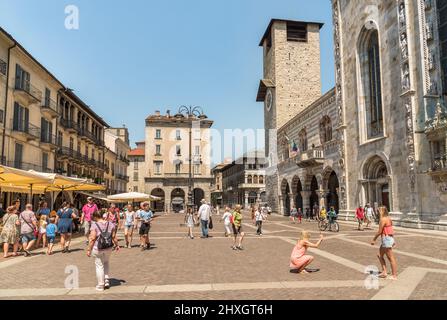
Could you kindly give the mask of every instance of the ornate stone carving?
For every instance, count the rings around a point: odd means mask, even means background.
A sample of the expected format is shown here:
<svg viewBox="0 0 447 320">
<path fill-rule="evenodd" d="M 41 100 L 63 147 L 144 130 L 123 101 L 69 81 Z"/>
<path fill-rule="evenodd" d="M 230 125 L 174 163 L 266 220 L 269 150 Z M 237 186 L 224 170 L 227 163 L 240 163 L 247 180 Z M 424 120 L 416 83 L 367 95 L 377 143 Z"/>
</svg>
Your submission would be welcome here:
<svg viewBox="0 0 447 320">
<path fill-rule="evenodd" d="M 430 71 L 435 69 L 435 56 L 432 50 L 429 50 L 428 53 L 428 68 Z"/>
<path fill-rule="evenodd" d="M 401 2 L 399 6 L 399 20 L 401 28 L 406 26 L 406 21 L 405 6 L 404 2 Z"/>
<path fill-rule="evenodd" d="M 426 22 L 426 39 L 429 40 L 433 40 L 433 22 L 429 20 L 429 21 Z"/>
<path fill-rule="evenodd" d="M 338 138 L 339 142 L 338 147 L 340 175 L 339 180 L 339 197 L 340 207 L 343 211 L 347 209 L 346 188 L 345 144 L 345 133 L 343 128 L 344 120 L 342 78 L 341 63 L 340 26 L 338 9 L 339 11 L 339 4 L 338 0 L 333 0 L 333 15 L 334 33 L 335 55 L 336 84 L 336 103 L 338 118 L 338 125 L 340 129 L 338 132 Z"/>
<path fill-rule="evenodd" d="M 425 125 L 425 132 L 428 133 L 436 131 L 443 129 L 447 130 L 447 114 L 444 107 L 442 106 L 441 101 L 439 101 L 436 106 L 436 111 L 435 116 L 434 118 L 427 121 Z"/>
<path fill-rule="evenodd" d="M 430 95 L 438 95 L 438 87 L 437 83 L 434 79 L 430 79 L 429 92 Z"/>
<path fill-rule="evenodd" d="M 409 90 L 411 85 L 410 82 L 410 75 L 409 70 L 409 66 L 407 63 L 403 65 L 402 74 L 402 90 L 405 91 Z"/>
<path fill-rule="evenodd" d="M 430 0 L 424 0 L 424 4 L 425 10 L 430 10 L 432 6 L 432 1 Z"/>
<path fill-rule="evenodd" d="M 404 59 L 404 60 L 408 58 L 408 45 L 406 33 L 402 33 L 400 39 L 401 37 L 400 41 L 401 49 L 402 59 Z"/>
</svg>

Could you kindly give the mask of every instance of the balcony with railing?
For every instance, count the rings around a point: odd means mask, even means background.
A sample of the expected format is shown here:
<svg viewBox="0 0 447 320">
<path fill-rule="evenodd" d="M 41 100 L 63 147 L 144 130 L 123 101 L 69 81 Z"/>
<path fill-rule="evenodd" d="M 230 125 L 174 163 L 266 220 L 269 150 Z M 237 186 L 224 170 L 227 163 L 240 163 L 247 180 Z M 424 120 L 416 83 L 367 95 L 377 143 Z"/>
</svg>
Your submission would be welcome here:
<svg viewBox="0 0 447 320">
<path fill-rule="evenodd" d="M 47 97 L 46 98 L 42 100 L 41 106 L 41 110 L 43 114 L 53 119 L 57 117 L 58 116 L 57 103 L 53 100 Z"/>
<path fill-rule="evenodd" d="M 68 131 L 72 133 L 76 133 L 78 131 L 78 127 L 76 122 L 67 119 L 61 118 L 60 121 L 60 125 L 66 129 Z"/>
<path fill-rule="evenodd" d="M 29 80 L 22 79 L 20 78 L 16 78 L 14 90 L 14 94 L 20 99 L 28 105 L 31 104 L 40 102 L 42 99 L 42 91 L 41 91 L 34 86 Z"/>
<path fill-rule="evenodd" d="M 119 160 L 127 164 L 128 166 L 130 163 L 129 159 L 123 156 L 117 156 L 117 160 Z"/>
<path fill-rule="evenodd" d="M 299 154 L 295 159 L 296 159 L 296 163 L 298 167 L 302 168 L 306 168 L 321 165 L 324 163 L 324 153 L 321 147 L 317 147 L 319 148 L 314 148 Z"/>
<path fill-rule="evenodd" d="M 116 179 L 121 180 L 128 182 L 129 182 L 129 176 L 121 174 L 116 174 Z"/>
<path fill-rule="evenodd" d="M 51 132 L 46 132 L 42 131 L 41 134 L 40 140 L 42 147 L 47 148 L 48 148 L 51 150 L 53 150 L 57 148 L 57 136 L 50 133 Z"/>
<path fill-rule="evenodd" d="M 22 120 L 13 121 L 12 126 L 12 131 L 14 135 L 23 137 L 27 139 L 28 141 L 31 140 L 36 140 L 40 139 L 41 133 L 41 132 L 40 128 L 30 123 L 25 121 L 25 119 L 20 119 Z"/>
<path fill-rule="evenodd" d="M 40 172 L 50 173 L 54 173 L 54 169 L 44 167 L 41 165 L 23 162 L 21 161 L 5 161 L 5 165 L 11 167 L 12 167 L 23 170 L 32 170 Z"/>
</svg>

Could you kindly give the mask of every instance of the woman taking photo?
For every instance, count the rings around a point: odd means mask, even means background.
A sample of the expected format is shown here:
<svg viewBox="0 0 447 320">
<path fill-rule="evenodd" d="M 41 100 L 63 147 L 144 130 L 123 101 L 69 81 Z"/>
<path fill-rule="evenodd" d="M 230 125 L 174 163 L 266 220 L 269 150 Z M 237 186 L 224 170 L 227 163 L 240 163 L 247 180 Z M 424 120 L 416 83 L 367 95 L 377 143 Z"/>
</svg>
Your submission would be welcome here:
<svg viewBox="0 0 447 320">
<path fill-rule="evenodd" d="M 64 202 L 61 208 L 57 213 L 56 221 L 57 229 L 61 236 L 61 241 L 62 253 L 69 253 L 69 248 L 71 240 L 72 231 L 73 225 L 73 221 L 76 217 L 76 215 L 68 202 Z"/>
<path fill-rule="evenodd" d="M 116 236 L 117 226 L 112 222 L 104 219 L 102 214 L 98 211 L 93 212 L 93 221 L 91 226 L 88 249 L 87 250 L 87 256 L 89 257 L 93 256 L 95 258 L 95 262 L 97 282 L 96 291 L 102 291 L 110 287 L 109 266 L 109 260 L 113 250 L 119 251 L 118 241 Z"/>
<path fill-rule="evenodd" d="M 380 217 L 379 225 L 379 229 L 377 233 L 371 243 L 371 245 L 374 245 L 378 237 L 381 237 L 381 244 L 379 253 L 378 257 L 382 268 L 382 273 L 378 276 L 381 278 L 387 278 L 388 276 L 386 266 L 386 262 L 384 256 L 386 255 L 391 265 L 392 275 L 390 279 L 397 280 L 397 262 L 395 258 L 394 254 L 392 250 L 395 245 L 394 232 L 393 228 L 393 224 L 386 207 L 382 206 L 378 210 Z"/>
</svg>

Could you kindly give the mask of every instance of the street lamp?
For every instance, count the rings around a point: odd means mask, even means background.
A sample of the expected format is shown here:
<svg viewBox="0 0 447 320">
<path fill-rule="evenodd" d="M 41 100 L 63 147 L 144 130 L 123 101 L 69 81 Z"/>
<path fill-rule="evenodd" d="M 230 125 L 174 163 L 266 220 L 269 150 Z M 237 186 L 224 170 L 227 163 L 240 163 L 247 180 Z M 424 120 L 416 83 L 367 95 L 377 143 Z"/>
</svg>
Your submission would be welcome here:
<svg viewBox="0 0 447 320">
<path fill-rule="evenodd" d="M 191 120 L 191 125 L 189 128 L 189 166 L 188 189 L 188 202 L 187 207 L 192 209 L 194 205 L 193 200 L 192 187 L 193 189 L 192 168 L 192 132 L 193 120 L 197 118 L 199 122 L 200 121 L 207 118 L 203 111 L 203 109 L 199 106 L 184 106 L 184 105 L 179 108 L 178 112 L 175 116 L 178 120 L 186 117 L 187 116 L 188 120 Z"/>
</svg>

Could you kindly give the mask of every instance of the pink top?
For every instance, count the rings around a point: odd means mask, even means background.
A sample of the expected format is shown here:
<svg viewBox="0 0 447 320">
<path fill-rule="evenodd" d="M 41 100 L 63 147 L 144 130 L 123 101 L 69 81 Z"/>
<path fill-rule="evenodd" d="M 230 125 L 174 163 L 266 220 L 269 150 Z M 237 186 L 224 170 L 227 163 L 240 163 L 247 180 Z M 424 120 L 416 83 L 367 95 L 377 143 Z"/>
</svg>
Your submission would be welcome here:
<svg viewBox="0 0 447 320">
<path fill-rule="evenodd" d="M 385 225 L 383 228 L 382 235 L 386 236 L 391 235 L 395 234 L 394 233 L 392 222 L 393 221 L 389 220 L 390 224 L 389 225 Z"/>
<path fill-rule="evenodd" d="M 82 211 L 84 214 L 84 220 L 88 222 L 91 222 L 93 214 L 96 211 L 98 211 L 98 208 L 96 204 L 90 205 L 88 203 L 83 206 Z"/>
<path fill-rule="evenodd" d="M 299 242 L 294 248 L 291 255 L 291 259 L 298 259 L 305 255 L 306 251 L 306 247 L 302 246 Z"/>
</svg>

